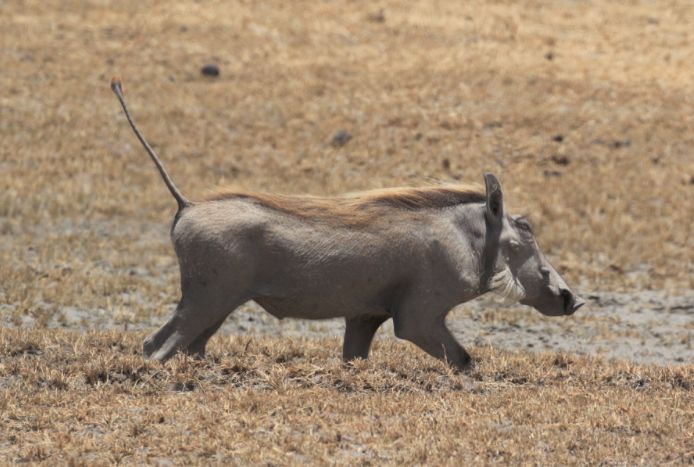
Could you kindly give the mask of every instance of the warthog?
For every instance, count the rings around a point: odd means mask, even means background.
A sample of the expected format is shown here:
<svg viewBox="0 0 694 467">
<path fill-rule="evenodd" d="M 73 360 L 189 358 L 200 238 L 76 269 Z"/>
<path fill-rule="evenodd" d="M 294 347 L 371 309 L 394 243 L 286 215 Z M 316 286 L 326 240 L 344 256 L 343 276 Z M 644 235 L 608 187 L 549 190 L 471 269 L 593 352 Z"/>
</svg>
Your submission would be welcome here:
<svg viewBox="0 0 694 467">
<path fill-rule="evenodd" d="M 500 183 L 491 173 L 484 176 L 486 190 L 466 186 L 388 189 L 351 194 L 332 198 L 275 195 L 244 192 L 225 192 L 201 202 L 190 202 L 178 191 L 158 158 L 134 124 L 126 106 L 118 79 L 111 83 L 131 127 L 153 161 L 178 205 L 170 234 L 179 261 L 182 297 L 171 319 L 143 342 L 145 356 L 164 361 L 179 351 L 203 357 L 207 342 L 234 309 L 252 299 L 274 316 L 313 319 L 345 317 L 343 359 L 367 358 L 374 333 L 386 319 L 393 318 L 395 335 L 413 343 L 431 355 L 463 370 L 472 359 L 445 326 L 445 318 L 451 308 L 491 291 L 533 307 L 547 316 L 572 315 L 583 303 L 541 253 L 526 218 L 506 215 Z"/>
</svg>

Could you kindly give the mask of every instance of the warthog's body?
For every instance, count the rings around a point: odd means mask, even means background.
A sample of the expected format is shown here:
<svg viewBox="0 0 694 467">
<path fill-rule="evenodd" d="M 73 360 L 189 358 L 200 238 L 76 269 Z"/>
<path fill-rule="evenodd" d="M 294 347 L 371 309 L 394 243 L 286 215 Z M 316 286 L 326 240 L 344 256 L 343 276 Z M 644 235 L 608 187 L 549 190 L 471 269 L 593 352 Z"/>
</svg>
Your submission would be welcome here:
<svg viewBox="0 0 694 467">
<path fill-rule="evenodd" d="M 486 191 L 464 187 L 404 188 L 362 193 L 335 198 L 294 197 L 247 193 L 228 193 L 200 203 L 190 203 L 179 193 L 133 124 L 134 129 L 160 170 L 179 207 L 171 234 L 180 265 L 182 298 L 171 320 L 144 342 L 146 355 L 163 361 L 178 351 L 203 356 L 207 341 L 235 308 L 252 299 L 274 316 L 315 319 L 342 317 L 346 319 L 344 358 L 367 357 L 374 333 L 383 322 L 392 317 L 396 336 L 411 341 L 429 353 L 463 369 L 471 359 L 445 326 L 445 317 L 451 308 L 493 289 L 535 307 L 547 315 L 571 314 L 582 304 L 539 251 L 526 220 L 505 216 L 500 185 L 492 175 L 485 176 Z M 117 83 L 113 86 L 129 118 Z"/>
<path fill-rule="evenodd" d="M 334 218 L 327 212 L 325 217 L 305 218 L 276 210 L 251 197 L 234 197 L 198 204 L 184 210 L 172 231 L 173 242 L 180 261 L 183 299 L 172 322 L 149 340 L 145 351 L 162 360 L 202 333 L 205 337 L 189 349 L 201 354 L 207 336 L 211 335 L 234 308 L 251 298 L 276 317 L 319 319 L 345 317 L 349 326 L 365 326 L 360 322 L 380 323 L 392 316 L 397 316 L 395 330 L 399 337 L 416 339 L 415 333 L 441 331 L 450 339 L 442 320 L 451 308 L 480 294 L 486 286 L 480 287 L 481 268 L 479 253 L 484 245 L 484 203 L 469 203 L 446 209 L 404 209 L 370 200 L 381 214 L 352 226 L 349 218 Z M 346 351 L 346 356 L 367 356 L 368 344 Z M 356 217 L 363 210 L 353 206 Z"/>
<path fill-rule="evenodd" d="M 483 213 L 484 204 L 468 204 L 445 210 L 424 209 L 412 211 L 383 206 L 383 215 L 364 225 L 350 226 L 330 224 L 320 218 L 307 219 L 276 211 L 248 198 L 231 198 L 193 206 L 183 212 L 172 232 L 173 243 L 180 260 L 183 284 L 188 288 L 203 281 L 210 290 L 230 290 L 232 283 L 236 301 L 253 299 L 278 318 L 288 317 L 314 319 L 341 317 L 351 318 L 366 314 L 385 315 L 406 298 L 402 295 L 416 295 L 415 289 L 425 293 L 431 307 L 450 307 L 474 297 L 480 290 L 480 264 L 475 253 L 484 245 L 483 230 L 471 220 Z"/>
</svg>

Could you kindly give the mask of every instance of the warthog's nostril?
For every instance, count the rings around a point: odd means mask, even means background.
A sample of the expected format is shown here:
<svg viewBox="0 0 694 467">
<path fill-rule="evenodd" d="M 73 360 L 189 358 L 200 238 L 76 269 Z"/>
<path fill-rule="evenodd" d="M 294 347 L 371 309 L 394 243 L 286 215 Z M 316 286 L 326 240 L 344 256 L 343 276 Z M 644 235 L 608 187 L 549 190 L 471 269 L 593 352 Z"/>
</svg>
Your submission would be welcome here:
<svg viewBox="0 0 694 467">
<path fill-rule="evenodd" d="M 575 295 L 567 289 L 561 289 L 560 293 L 563 299 L 564 309 L 564 315 L 571 315 L 582 306 L 586 303 L 579 297 Z"/>
<path fill-rule="evenodd" d="M 570 291 L 565 289 L 560 289 L 560 293 L 563 299 L 564 311 L 565 314 L 571 314 L 575 311 L 574 306 L 574 296 Z"/>
</svg>

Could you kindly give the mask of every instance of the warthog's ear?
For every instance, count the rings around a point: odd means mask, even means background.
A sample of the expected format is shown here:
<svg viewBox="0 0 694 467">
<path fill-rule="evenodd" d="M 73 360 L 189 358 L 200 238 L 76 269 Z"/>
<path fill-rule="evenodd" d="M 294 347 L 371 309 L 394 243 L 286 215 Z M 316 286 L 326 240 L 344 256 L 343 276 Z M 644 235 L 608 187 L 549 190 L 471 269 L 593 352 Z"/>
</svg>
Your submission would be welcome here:
<svg viewBox="0 0 694 467">
<path fill-rule="evenodd" d="M 484 176 L 486 189 L 486 212 L 490 220 L 500 221 L 503 216 L 503 196 L 500 183 L 494 175 L 486 172 Z"/>
</svg>

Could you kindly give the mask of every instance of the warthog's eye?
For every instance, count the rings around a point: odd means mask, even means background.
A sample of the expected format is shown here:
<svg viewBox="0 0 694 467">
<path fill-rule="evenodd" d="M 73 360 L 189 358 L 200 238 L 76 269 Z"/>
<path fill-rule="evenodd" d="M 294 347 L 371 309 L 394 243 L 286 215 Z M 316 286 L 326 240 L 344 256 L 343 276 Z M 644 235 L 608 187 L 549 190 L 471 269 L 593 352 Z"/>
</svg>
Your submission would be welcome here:
<svg viewBox="0 0 694 467">
<path fill-rule="evenodd" d="M 525 232 L 532 233 L 532 229 L 529 222 L 526 218 L 522 217 L 518 217 L 520 218 L 516 218 L 514 223 L 516 227 L 520 230 Z"/>
</svg>

